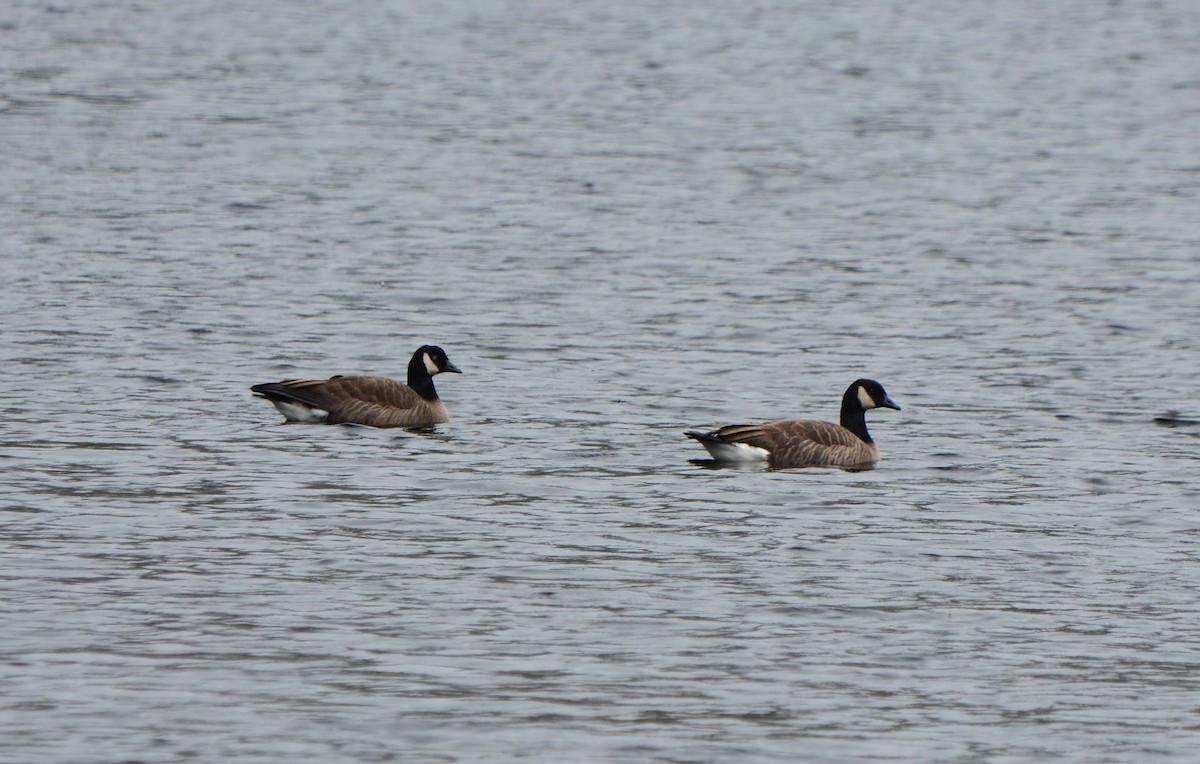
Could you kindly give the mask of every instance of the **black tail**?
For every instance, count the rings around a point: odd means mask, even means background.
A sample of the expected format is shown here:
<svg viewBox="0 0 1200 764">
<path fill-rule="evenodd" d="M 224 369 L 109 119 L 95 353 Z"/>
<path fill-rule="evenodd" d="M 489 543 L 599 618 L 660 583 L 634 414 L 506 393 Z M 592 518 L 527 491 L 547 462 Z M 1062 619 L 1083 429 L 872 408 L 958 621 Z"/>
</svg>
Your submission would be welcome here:
<svg viewBox="0 0 1200 764">
<path fill-rule="evenodd" d="M 263 383 L 255 385 L 250 388 L 252 392 L 255 396 L 260 397 L 273 401 L 278 400 L 288 402 L 294 402 L 306 405 L 316 405 L 311 401 L 305 400 L 303 396 L 297 395 L 296 391 L 283 383 Z"/>
</svg>

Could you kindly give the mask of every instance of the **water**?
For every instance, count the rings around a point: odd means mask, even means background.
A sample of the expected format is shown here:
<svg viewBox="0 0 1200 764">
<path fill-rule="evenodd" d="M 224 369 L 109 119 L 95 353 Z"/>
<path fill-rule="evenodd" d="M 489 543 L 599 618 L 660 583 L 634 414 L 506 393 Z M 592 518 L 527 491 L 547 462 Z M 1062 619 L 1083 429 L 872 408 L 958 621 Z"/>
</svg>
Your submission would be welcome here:
<svg viewBox="0 0 1200 764">
<path fill-rule="evenodd" d="M 1192 3 L 722 3 L 109 3 L 80 1 L 0 9 L 0 230 L 5 388 L 1 426 L 0 742 L 11 762 L 144 761 L 983 761 L 1191 761 L 1200 739 L 1198 425 L 1158 426 L 1154 418 L 1196 419 L 1200 301 L 1198 8 Z M 874 472 L 705 470 L 682 430 L 779 416 L 833 417 L 844 386 L 863 375 L 879 379 L 904 409 L 868 417 L 884 457 Z M 346 427 L 289 426 L 247 387 L 286 376 L 365 372 L 401 375 L 413 348 L 437 342 L 467 374 L 438 380 L 454 421 L 431 436 Z"/>
</svg>

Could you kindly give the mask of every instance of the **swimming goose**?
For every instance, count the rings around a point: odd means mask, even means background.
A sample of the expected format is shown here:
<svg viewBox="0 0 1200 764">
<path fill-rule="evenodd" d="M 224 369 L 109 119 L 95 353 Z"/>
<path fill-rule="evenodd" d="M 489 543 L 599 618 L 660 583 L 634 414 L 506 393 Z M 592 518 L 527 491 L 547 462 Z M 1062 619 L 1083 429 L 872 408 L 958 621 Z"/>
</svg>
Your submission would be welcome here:
<svg viewBox="0 0 1200 764">
<path fill-rule="evenodd" d="M 425 344 L 415 352 L 408 366 L 407 385 L 386 377 L 363 375 L 347 376 L 339 375 L 326 379 L 297 379 L 254 385 L 251 389 L 254 394 L 270 401 L 289 422 L 337 424 L 350 423 L 380 427 L 422 428 L 449 421 L 448 410 L 435 391 L 432 376 L 444 372 L 463 373 L 449 359 L 440 347 Z"/>
<path fill-rule="evenodd" d="M 865 410 L 881 407 L 901 410 L 877 381 L 860 378 L 848 387 L 841 401 L 840 426 L 830 422 L 813 420 L 778 420 L 752 425 L 729 425 L 707 433 L 691 431 L 685 434 L 700 442 L 718 462 L 736 462 L 767 461 L 772 468 L 813 467 L 835 467 L 853 470 L 871 469 L 879 459 L 879 450 L 868 433 L 865 421 Z"/>
</svg>

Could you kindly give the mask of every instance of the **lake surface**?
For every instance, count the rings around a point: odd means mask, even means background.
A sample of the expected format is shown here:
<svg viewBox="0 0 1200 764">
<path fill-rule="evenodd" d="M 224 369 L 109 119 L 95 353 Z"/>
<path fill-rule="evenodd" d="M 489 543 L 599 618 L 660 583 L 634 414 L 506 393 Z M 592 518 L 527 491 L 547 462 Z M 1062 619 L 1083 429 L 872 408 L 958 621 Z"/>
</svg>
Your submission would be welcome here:
<svg viewBox="0 0 1200 764">
<path fill-rule="evenodd" d="M 0 743 L 5 761 L 638 762 L 1193 762 L 1200 739 L 1200 7 L 1193 2 L 783 2 L 141 3 L 68 0 L 0 8 L 0 353 L 6 380 L 0 423 Z M 683 430 L 780 417 L 835 418 L 842 390 L 860 375 L 879 379 L 903 409 L 868 416 L 883 459 L 870 473 L 705 469 Z M 439 343 L 466 373 L 437 378 L 454 420 L 433 434 L 288 424 L 248 386 L 287 377 L 363 372 L 401 376 L 414 348 Z"/>
</svg>

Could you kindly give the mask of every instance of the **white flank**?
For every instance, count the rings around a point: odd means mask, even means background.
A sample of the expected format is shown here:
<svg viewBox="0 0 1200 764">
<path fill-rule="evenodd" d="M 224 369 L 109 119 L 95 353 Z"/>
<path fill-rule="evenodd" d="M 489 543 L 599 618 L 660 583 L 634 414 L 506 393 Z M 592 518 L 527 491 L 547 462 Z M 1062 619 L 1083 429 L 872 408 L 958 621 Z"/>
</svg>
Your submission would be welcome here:
<svg viewBox="0 0 1200 764">
<path fill-rule="evenodd" d="M 705 441 L 701 443 L 716 460 L 730 462 L 755 462 L 767 460 L 770 453 L 765 449 L 747 444 L 730 444 L 709 442 Z"/>
<path fill-rule="evenodd" d="M 292 402 L 274 400 L 273 404 L 277 409 L 288 421 L 302 423 L 323 423 L 329 415 L 327 411 Z"/>
<path fill-rule="evenodd" d="M 437 374 L 441 371 L 433 361 L 428 353 L 423 353 L 423 362 L 428 373 L 432 376 Z"/>
<path fill-rule="evenodd" d="M 858 388 L 857 396 L 860 404 L 863 410 L 869 410 L 878 406 L 861 384 Z"/>
</svg>

